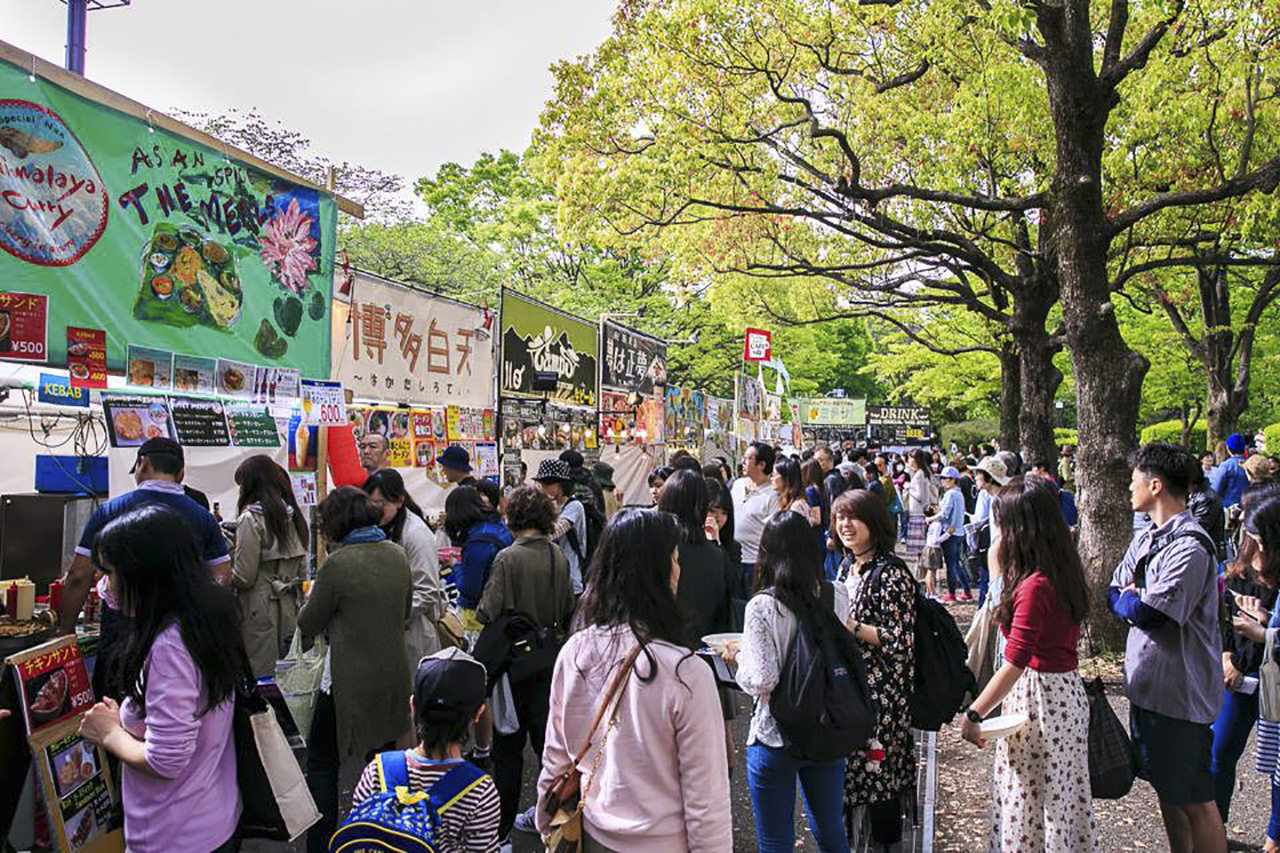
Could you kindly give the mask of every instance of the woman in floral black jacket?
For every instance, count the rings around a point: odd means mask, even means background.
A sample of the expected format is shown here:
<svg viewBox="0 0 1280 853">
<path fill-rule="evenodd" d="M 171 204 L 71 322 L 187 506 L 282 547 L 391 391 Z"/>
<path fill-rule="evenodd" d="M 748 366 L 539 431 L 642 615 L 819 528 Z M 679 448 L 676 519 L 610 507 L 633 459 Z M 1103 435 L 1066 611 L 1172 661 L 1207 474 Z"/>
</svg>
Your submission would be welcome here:
<svg viewBox="0 0 1280 853">
<path fill-rule="evenodd" d="M 893 553 L 896 540 L 893 523 L 881 498 L 862 489 L 843 493 L 832 507 L 832 524 L 847 554 L 839 572 L 849 591 L 850 607 L 848 626 L 858 641 L 871 691 L 881 710 L 874 737 L 865 754 L 851 756 L 846 771 L 844 803 L 846 822 L 855 846 L 868 828 L 874 845 L 892 845 L 900 840 L 902 810 L 913 806 L 916 781 L 916 764 L 909 709 L 914 673 L 914 637 L 916 581 L 904 562 Z"/>
</svg>

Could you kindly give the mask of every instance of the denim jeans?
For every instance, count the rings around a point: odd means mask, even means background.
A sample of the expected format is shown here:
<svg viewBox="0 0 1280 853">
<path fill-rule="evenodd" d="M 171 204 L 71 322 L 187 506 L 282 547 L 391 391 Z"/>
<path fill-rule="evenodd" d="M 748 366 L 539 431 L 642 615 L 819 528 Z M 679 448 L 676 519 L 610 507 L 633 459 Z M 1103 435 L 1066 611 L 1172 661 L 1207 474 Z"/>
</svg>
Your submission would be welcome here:
<svg viewBox="0 0 1280 853">
<path fill-rule="evenodd" d="M 962 561 L 963 536 L 951 536 L 943 541 L 942 546 L 946 569 L 948 591 L 954 596 L 957 586 L 962 588 L 966 594 L 970 592 L 970 579 Z"/>
<path fill-rule="evenodd" d="M 820 764 L 795 759 L 784 750 L 757 743 L 747 746 L 747 771 L 757 838 L 757 848 L 760 853 L 794 853 L 794 808 L 796 781 L 798 776 L 803 793 L 810 829 L 821 853 L 848 853 L 850 847 L 843 820 L 843 792 L 846 759 Z"/>
<path fill-rule="evenodd" d="M 1236 768 L 1258 716 L 1258 693 L 1248 695 L 1226 689 L 1222 707 L 1213 724 L 1212 770 L 1214 778 L 1215 797 L 1223 822 L 1227 822 L 1231 800 L 1236 780 Z"/>
</svg>

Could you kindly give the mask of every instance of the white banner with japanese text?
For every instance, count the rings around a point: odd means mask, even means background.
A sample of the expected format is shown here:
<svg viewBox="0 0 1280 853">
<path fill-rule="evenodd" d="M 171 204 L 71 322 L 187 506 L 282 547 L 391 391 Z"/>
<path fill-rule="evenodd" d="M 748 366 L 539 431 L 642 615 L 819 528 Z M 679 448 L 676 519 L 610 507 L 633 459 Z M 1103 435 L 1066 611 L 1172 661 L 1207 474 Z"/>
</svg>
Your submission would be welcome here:
<svg viewBox="0 0 1280 853">
<path fill-rule="evenodd" d="M 497 323 L 494 312 L 437 296 L 358 270 L 335 280 L 332 319 L 332 378 L 338 380 L 358 398 L 419 405 L 456 405 L 495 409 L 493 328 Z"/>
</svg>

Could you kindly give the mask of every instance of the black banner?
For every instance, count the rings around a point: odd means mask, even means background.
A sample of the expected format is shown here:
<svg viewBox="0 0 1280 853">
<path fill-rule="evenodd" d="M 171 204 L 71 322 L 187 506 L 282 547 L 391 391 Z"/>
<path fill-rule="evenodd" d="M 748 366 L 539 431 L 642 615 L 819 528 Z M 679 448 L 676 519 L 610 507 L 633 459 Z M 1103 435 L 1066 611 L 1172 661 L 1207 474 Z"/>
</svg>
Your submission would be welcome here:
<svg viewBox="0 0 1280 853">
<path fill-rule="evenodd" d="M 622 326 L 607 322 L 603 325 L 603 343 L 601 385 L 603 389 L 628 393 L 635 391 L 645 395 L 660 393 L 666 384 L 666 346 L 665 342 Z"/>
<path fill-rule="evenodd" d="M 869 405 L 866 410 L 867 414 L 867 424 L 874 425 L 906 426 L 921 427 L 927 430 L 931 421 L 929 409 L 925 407 L 911 406 L 897 406 Z"/>
</svg>

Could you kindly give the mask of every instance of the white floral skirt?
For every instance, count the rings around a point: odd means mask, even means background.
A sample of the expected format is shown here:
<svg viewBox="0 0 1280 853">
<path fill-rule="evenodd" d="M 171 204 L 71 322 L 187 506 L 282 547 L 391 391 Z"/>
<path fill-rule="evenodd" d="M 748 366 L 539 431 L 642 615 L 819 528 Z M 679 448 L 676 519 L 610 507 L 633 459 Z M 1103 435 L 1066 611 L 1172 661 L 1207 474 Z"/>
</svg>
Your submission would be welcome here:
<svg viewBox="0 0 1280 853">
<path fill-rule="evenodd" d="M 1042 851 L 1046 853 L 1078 853 L 1097 850 L 1088 765 L 1088 701 L 1078 673 L 1042 673 L 1026 668 L 1003 703 L 1002 714 L 1026 713 L 1030 720 L 1019 732 L 997 742 L 993 783 L 993 816 L 988 850 L 1005 852 Z"/>
</svg>

